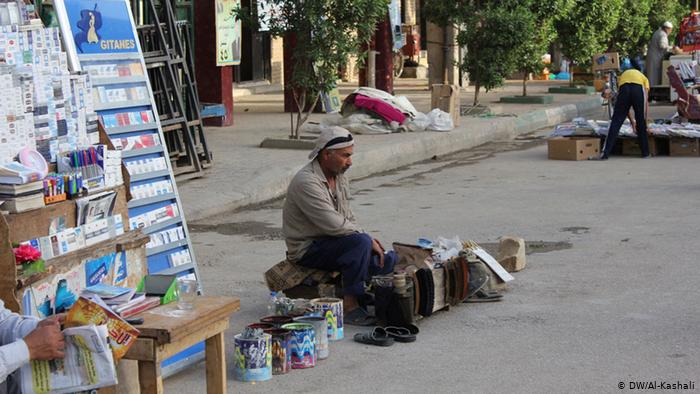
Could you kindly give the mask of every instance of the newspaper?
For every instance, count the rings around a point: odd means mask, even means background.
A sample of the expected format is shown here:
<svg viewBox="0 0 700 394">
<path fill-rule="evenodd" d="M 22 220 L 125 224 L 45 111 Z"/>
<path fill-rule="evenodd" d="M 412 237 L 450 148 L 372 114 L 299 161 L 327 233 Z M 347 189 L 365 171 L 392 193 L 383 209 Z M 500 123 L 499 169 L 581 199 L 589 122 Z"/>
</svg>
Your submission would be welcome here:
<svg viewBox="0 0 700 394">
<path fill-rule="evenodd" d="M 97 326 L 92 325 L 64 329 L 63 333 L 65 338 L 65 358 L 61 360 L 43 361 L 33 361 L 22 367 L 21 372 L 22 393 L 26 394 L 61 393 L 71 393 L 116 385 L 117 381 L 116 369 L 112 354 L 107 340 L 108 332 L 106 325 Z"/>
</svg>

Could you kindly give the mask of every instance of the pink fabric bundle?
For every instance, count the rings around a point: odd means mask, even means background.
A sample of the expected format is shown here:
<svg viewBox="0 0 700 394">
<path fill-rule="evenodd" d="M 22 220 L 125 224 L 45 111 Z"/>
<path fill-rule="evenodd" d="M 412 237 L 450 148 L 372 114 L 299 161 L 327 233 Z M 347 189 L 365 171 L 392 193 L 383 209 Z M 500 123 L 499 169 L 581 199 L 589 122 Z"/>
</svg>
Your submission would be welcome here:
<svg viewBox="0 0 700 394">
<path fill-rule="evenodd" d="M 374 113 L 389 122 L 395 121 L 402 125 L 405 122 L 406 118 L 404 114 L 392 105 L 380 99 L 373 98 L 357 94 L 354 100 L 354 105 L 359 108 L 364 108 Z"/>
</svg>

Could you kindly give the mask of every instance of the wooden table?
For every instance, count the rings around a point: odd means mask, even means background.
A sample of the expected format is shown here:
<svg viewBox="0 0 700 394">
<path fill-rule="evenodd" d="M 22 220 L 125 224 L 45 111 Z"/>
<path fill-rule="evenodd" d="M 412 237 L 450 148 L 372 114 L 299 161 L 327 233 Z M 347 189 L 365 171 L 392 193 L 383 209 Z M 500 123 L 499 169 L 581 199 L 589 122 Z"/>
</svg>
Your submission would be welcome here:
<svg viewBox="0 0 700 394">
<path fill-rule="evenodd" d="M 226 359 L 224 349 L 224 331 L 228 328 L 230 315 L 240 309 L 240 299 L 231 297 L 212 297 L 202 296 L 195 299 L 193 311 L 179 311 L 176 303 L 161 306 L 135 316 L 144 318 L 144 323 L 136 326 L 141 332 L 137 340 L 127 353 L 124 358 L 138 361 L 139 383 L 142 394 L 163 393 L 163 386 L 160 366 L 162 361 L 195 344 L 205 340 L 207 394 L 226 394 Z"/>
</svg>

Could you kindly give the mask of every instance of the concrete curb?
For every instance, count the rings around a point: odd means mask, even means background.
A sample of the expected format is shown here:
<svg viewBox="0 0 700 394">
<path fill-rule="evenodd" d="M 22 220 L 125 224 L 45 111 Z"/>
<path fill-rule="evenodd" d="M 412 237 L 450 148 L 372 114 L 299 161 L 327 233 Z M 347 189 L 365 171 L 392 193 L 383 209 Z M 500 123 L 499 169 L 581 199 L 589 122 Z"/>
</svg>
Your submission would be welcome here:
<svg viewBox="0 0 700 394">
<path fill-rule="evenodd" d="M 429 159 L 435 156 L 442 156 L 484 144 L 496 140 L 511 139 L 519 135 L 567 121 L 601 106 L 601 97 L 595 96 L 577 103 L 546 109 L 532 111 L 513 118 L 493 118 L 488 120 L 487 126 L 477 129 L 469 128 L 467 118 L 462 118 L 462 126 L 450 132 L 434 132 L 416 133 L 416 138 L 391 145 L 386 145 L 371 150 L 356 153 L 353 168 L 350 174 L 351 179 L 363 178 L 373 174 L 398 168 Z M 288 185 L 292 178 L 304 164 L 283 169 L 272 169 L 261 175 L 267 181 L 260 185 L 238 194 L 225 203 L 200 209 L 186 210 L 188 221 L 192 222 L 268 201 L 284 196 Z"/>
</svg>

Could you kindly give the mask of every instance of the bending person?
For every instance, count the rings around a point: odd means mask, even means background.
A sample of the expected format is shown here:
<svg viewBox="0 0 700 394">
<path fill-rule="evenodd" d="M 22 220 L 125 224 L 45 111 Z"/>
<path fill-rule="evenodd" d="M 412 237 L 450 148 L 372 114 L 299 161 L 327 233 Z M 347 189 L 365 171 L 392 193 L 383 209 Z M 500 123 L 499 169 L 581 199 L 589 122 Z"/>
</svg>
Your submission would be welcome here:
<svg viewBox="0 0 700 394">
<path fill-rule="evenodd" d="M 646 115 L 648 112 L 648 101 L 647 99 L 650 87 L 648 79 L 639 71 L 635 69 L 627 69 L 618 79 L 619 90 L 603 151 L 600 158 L 604 160 L 608 159 L 614 146 L 621 127 L 626 117 L 630 120 L 632 127 L 636 132 L 637 137 L 641 150 L 641 155 L 644 159 L 650 157 L 648 144 Z M 630 109 L 634 110 L 634 119 L 632 116 Z"/>
</svg>

